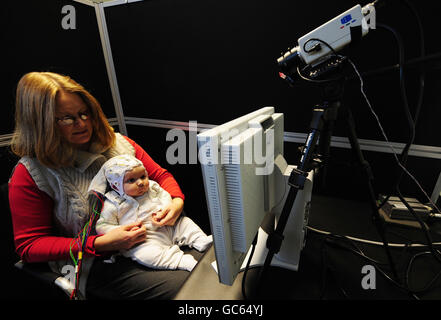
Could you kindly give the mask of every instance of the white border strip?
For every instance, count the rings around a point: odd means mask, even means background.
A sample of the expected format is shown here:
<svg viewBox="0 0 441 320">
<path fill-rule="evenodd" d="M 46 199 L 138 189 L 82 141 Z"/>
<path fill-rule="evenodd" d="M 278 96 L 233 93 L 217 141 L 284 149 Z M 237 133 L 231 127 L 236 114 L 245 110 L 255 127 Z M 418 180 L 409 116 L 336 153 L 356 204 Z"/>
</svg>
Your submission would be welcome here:
<svg viewBox="0 0 441 320">
<path fill-rule="evenodd" d="M 126 124 L 130 125 L 171 129 L 179 129 L 187 131 L 189 130 L 189 122 L 184 122 L 145 118 L 129 117 L 125 117 Z M 389 143 L 381 141 L 361 139 L 358 139 L 362 150 L 386 153 L 393 153 L 391 146 L 397 153 L 401 153 L 406 144 L 402 143 L 391 142 Z M 426 158 L 441 159 L 441 147 L 437 147 L 413 144 L 409 151 L 409 155 Z M 284 141 L 286 142 L 303 144 L 306 141 L 307 133 L 284 132 Z M 348 137 L 339 137 L 333 136 L 331 139 L 331 147 L 350 149 L 351 148 Z M 4 147 L 9 145 L 13 134 L 0 135 L 0 147 Z M 217 125 L 209 124 L 204 124 L 197 122 L 197 132 L 215 127 Z M 109 118 L 108 120 L 110 125 L 117 126 L 118 122 L 117 118 Z"/>
<path fill-rule="evenodd" d="M 132 125 L 173 129 L 189 130 L 189 122 L 182 122 L 154 119 L 130 117 L 125 117 L 126 123 Z M 386 153 L 393 153 L 392 147 L 397 153 L 401 153 L 406 144 L 402 143 L 390 142 L 390 143 L 374 140 L 358 139 L 360 146 L 362 150 Z M 427 158 L 441 159 L 441 147 L 437 147 L 413 144 L 409 151 L 409 155 Z M 284 132 L 284 141 L 303 144 L 306 141 L 307 133 Z M 331 139 L 331 146 L 333 147 L 349 149 L 351 148 L 348 137 L 339 137 L 333 136 Z M 203 130 L 212 128 L 217 125 L 198 123 L 197 124 L 198 133 Z"/>
</svg>

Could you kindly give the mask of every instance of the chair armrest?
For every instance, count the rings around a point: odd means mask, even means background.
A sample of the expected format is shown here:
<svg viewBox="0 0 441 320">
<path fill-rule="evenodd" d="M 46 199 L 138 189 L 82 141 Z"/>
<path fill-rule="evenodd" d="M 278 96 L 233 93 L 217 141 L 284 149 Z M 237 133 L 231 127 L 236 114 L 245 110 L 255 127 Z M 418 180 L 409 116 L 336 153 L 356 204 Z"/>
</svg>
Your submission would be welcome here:
<svg viewBox="0 0 441 320">
<path fill-rule="evenodd" d="M 47 263 L 25 263 L 21 260 L 14 264 L 16 268 L 23 271 L 33 277 L 51 286 L 59 287 L 66 295 L 70 296 L 74 287 L 67 279 L 52 271 Z"/>
<path fill-rule="evenodd" d="M 52 271 L 49 266 L 45 263 L 25 263 L 21 260 L 14 264 L 16 268 L 23 271 L 32 276 L 40 280 L 49 284 L 54 284 L 56 279 L 60 276 L 59 275 Z"/>
</svg>

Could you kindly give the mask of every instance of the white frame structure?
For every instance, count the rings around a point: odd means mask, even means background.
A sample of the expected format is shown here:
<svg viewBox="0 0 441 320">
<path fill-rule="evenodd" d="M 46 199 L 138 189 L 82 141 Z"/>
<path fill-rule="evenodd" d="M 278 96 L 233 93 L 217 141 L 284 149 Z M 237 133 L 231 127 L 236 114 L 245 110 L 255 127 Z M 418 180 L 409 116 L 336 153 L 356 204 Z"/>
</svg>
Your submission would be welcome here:
<svg viewBox="0 0 441 320">
<path fill-rule="evenodd" d="M 119 5 L 123 5 L 144 0 L 72 0 L 95 8 L 96 15 L 100 37 L 104 55 L 106 67 L 116 114 L 116 118 L 108 118 L 110 125 L 118 125 L 119 130 L 122 134 L 127 135 L 127 131 L 126 124 L 140 126 L 152 127 L 170 129 L 178 129 L 189 130 L 190 126 L 190 122 L 181 122 L 166 120 L 142 118 L 130 117 L 125 117 L 120 96 L 118 84 L 112 53 L 107 26 L 104 8 Z M 390 153 L 394 152 L 401 153 L 405 145 L 404 143 L 378 141 L 374 140 L 358 139 L 362 150 L 386 153 Z M 418 145 L 413 144 L 409 151 L 409 155 L 426 158 L 441 159 L 441 147 Z M 284 132 L 284 141 L 287 142 L 303 144 L 307 136 L 305 133 Z M 348 138 L 344 137 L 337 137 L 333 136 L 331 139 L 331 146 L 341 148 L 351 148 Z M 0 135 L 0 147 L 5 147 L 10 145 L 12 134 Z M 441 173 L 433 192 L 432 198 L 438 197 L 441 191 Z M 198 123 L 197 131 L 211 128 L 216 125 Z"/>
<path fill-rule="evenodd" d="M 111 89 L 112 97 L 116 114 L 119 130 L 122 134 L 127 135 L 127 131 L 118 84 L 112 53 L 108 31 L 104 8 L 117 5 L 121 5 L 142 0 L 73 0 L 75 1 L 89 6 L 93 6 L 95 10 L 98 26 L 102 46 L 104 55 L 107 72 L 108 77 Z"/>
</svg>

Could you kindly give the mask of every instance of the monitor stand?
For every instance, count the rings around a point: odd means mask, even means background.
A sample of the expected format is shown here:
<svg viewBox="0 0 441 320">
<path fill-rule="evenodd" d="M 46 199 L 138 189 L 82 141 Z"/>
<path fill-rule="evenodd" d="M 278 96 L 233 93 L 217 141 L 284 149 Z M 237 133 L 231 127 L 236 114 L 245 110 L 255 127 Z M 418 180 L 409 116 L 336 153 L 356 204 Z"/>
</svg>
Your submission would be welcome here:
<svg viewBox="0 0 441 320">
<path fill-rule="evenodd" d="M 299 190 L 295 201 L 290 213 L 284 232 L 284 239 L 279 252 L 273 256 L 271 266 L 278 267 L 294 271 L 298 270 L 300 255 L 305 243 L 310 207 L 312 190 L 313 171 L 310 171 L 306 180 L 305 185 L 303 190 Z M 267 220 L 275 217 L 274 223 L 267 223 L 263 222 L 261 228 L 259 228 L 257 242 L 249 267 L 256 267 L 263 266 L 268 252 L 266 244 L 268 236 L 268 226 L 274 229 L 277 224 L 277 220 L 280 215 L 290 188 L 287 182 L 294 166 L 288 165 L 283 172 L 283 178 L 286 188 L 281 194 L 285 194 L 283 198 L 277 206 L 273 210 L 274 213 L 267 216 Z M 246 256 L 240 269 L 242 272 L 246 267 L 247 263 L 251 254 L 252 248 L 250 248 Z M 212 261 L 212 266 L 217 271 L 216 261 Z"/>
</svg>

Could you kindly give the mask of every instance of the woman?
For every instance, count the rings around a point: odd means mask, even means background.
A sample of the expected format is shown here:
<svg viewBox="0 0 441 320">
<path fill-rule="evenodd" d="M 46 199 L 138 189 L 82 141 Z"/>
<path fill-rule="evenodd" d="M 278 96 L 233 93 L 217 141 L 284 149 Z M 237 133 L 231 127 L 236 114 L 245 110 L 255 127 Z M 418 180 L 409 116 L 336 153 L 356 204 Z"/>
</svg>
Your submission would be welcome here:
<svg viewBox="0 0 441 320">
<path fill-rule="evenodd" d="M 46 72 L 32 72 L 23 76 L 17 85 L 15 127 L 12 143 L 12 151 L 21 158 L 14 170 L 9 183 L 9 195 L 16 251 L 24 262 L 38 262 L 47 261 L 53 270 L 60 272 L 68 264 L 73 264 L 69 254 L 78 254 L 78 246 L 71 247 L 72 240 L 82 229 L 89 216 L 89 204 L 87 190 L 90 182 L 105 161 L 118 154 L 130 154 L 141 160 L 149 173 L 174 199 L 165 211 L 166 217 L 160 222 L 164 225 L 173 225 L 183 210 L 184 195 L 172 175 L 153 161 L 147 153 L 133 141 L 113 131 L 96 99 L 79 84 L 67 76 Z M 102 236 L 90 236 L 87 240 L 82 266 L 79 292 L 85 297 L 86 291 L 102 298 L 167 299 L 172 298 L 188 275 L 185 271 L 155 271 L 141 267 L 125 258 L 118 258 L 114 264 L 107 264 L 102 261 L 114 251 L 128 249 L 145 240 L 147 230 L 142 225 L 132 224 L 117 228 Z"/>
</svg>

